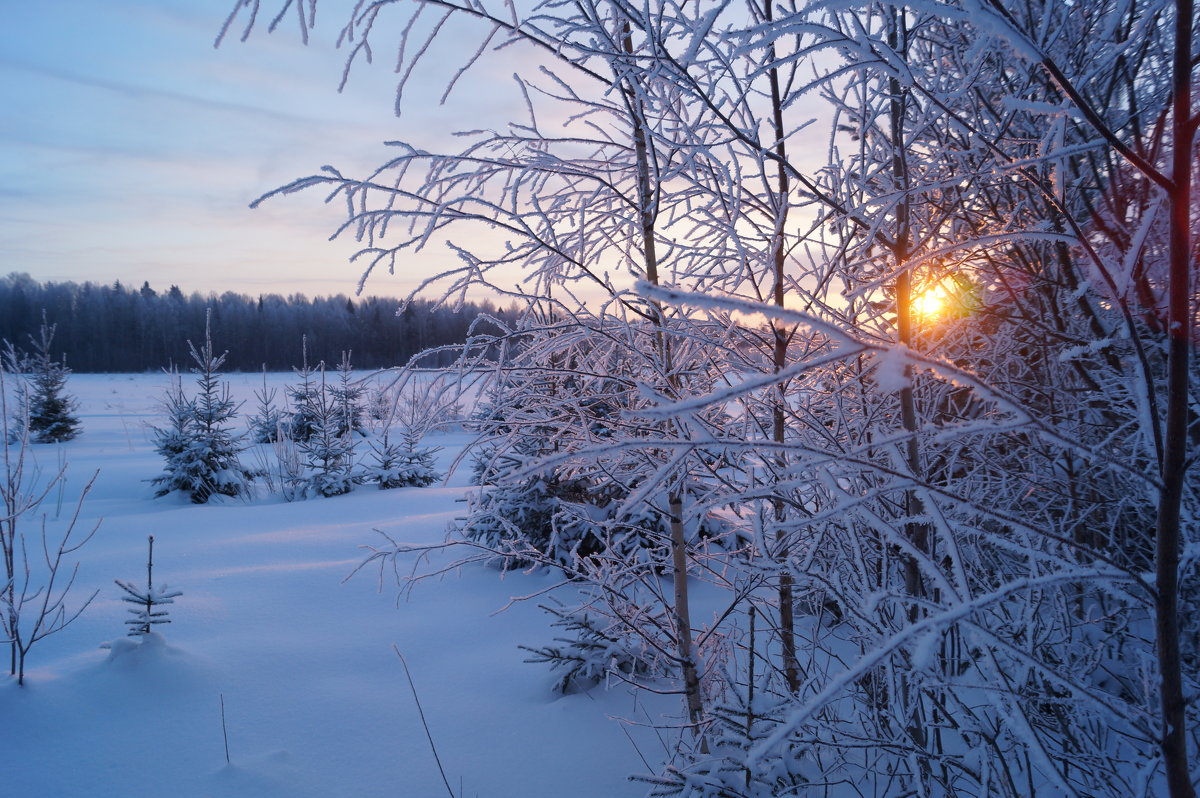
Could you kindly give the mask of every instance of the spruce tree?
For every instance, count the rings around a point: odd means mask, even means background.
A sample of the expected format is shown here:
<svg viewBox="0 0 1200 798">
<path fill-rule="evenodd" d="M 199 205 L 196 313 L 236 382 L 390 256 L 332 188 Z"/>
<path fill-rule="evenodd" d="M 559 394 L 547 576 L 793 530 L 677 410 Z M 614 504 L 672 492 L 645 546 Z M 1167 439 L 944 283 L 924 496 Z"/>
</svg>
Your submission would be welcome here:
<svg viewBox="0 0 1200 798">
<path fill-rule="evenodd" d="M 350 434 L 339 434 L 342 416 L 332 392 L 326 384 L 324 363 L 318 367 L 320 378 L 319 388 L 313 392 L 309 405 L 312 415 L 312 432 L 306 440 L 297 440 L 297 445 L 305 459 L 305 465 L 308 472 L 303 492 L 310 496 L 332 497 L 350 492 L 356 480 L 354 473 L 354 440 Z"/>
<path fill-rule="evenodd" d="M 159 451 L 167 460 L 166 473 L 153 481 L 160 486 L 157 497 L 177 489 L 187 492 L 193 503 L 204 504 L 214 495 L 237 496 L 243 494 L 254 473 L 242 466 L 238 457 L 243 448 L 240 437 L 231 433 L 231 423 L 237 414 L 238 404 L 232 400 L 228 383 L 221 381 L 219 371 L 226 354 L 216 355 L 212 345 L 210 324 L 206 322 L 205 344 L 198 349 L 189 341 L 190 353 L 197 366 L 191 370 L 196 376 L 198 391 L 194 398 L 185 399 L 181 388 L 174 394 L 168 392 L 167 405 L 172 424 L 163 430 L 156 430 L 159 440 Z"/>
<path fill-rule="evenodd" d="M 288 420 L 288 434 L 291 440 L 299 442 L 306 442 L 312 437 L 315 427 L 315 407 L 317 390 L 314 380 L 315 370 L 309 365 L 307 357 L 307 336 L 302 336 L 302 367 L 293 371 L 300 379 L 299 385 L 289 386 L 286 390 L 292 406 L 292 411 Z M 323 362 L 320 366 L 323 375 Z"/>
<path fill-rule="evenodd" d="M 264 363 L 263 370 L 263 385 L 261 390 L 255 390 L 255 396 L 258 401 L 257 413 L 249 419 L 249 428 L 251 439 L 254 443 L 276 443 L 284 432 L 287 424 L 282 411 L 275 405 L 275 398 L 278 391 L 274 388 L 268 388 L 266 374 L 266 367 Z"/>
<path fill-rule="evenodd" d="M 30 335 L 34 353 L 25 362 L 27 374 L 28 427 L 31 440 L 36 443 L 53 443 L 71 440 L 79 434 L 80 421 L 73 413 L 76 408 L 75 400 L 63 393 L 70 370 L 51 356 L 51 347 L 57 325 L 47 323 L 44 313 L 37 337 Z"/>
<path fill-rule="evenodd" d="M 338 434 L 353 433 L 365 437 L 363 397 L 367 390 L 362 385 L 354 383 L 349 351 L 343 351 L 338 368 L 339 381 L 337 386 L 331 389 L 333 398 L 339 417 Z"/>
<path fill-rule="evenodd" d="M 365 478 L 376 483 L 381 490 L 408 486 L 423 487 L 431 485 L 441 479 L 441 474 L 435 469 L 435 456 L 438 449 L 418 446 L 419 441 L 403 435 L 404 443 L 397 443 L 391 440 L 386 430 L 380 442 L 369 442 L 371 453 L 371 463 L 365 470 Z"/>
<path fill-rule="evenodd" d="M 155 451 L 167 461 L 164 473 L 150 481 L 157 487 L 155 496 L 160 497 L 174 491 L 190 491 L 197 478 L 198 467 L 192 457 L 190 444 L 193 419 L 192 406 L 182 387 L 181 377 L 177 371 L 168 372 L 170 384 L 162 400 L 162 407 L 167 417 L 167 423 L 162 427 L 151 427 L 155 438 Z"/>
<path fill-rule="evenodd" d="M 153 626 L 171 622 L 167 611 L 161 608 L 166 605 L 174 603 L 174 598 L 182 595 L 182 591 L 172 590 L 165 584 L 154 585 L 153 580 L 153 550 L 154 536 L 148 537 L 147 585 L 144 590 L 137 588 L 131 583 L 115 580 L 116 584 L 126 593 L 122 600 L 134 605 L 128 610 L 135 616 L 125 622 L 130 628 L 127 635 L 136 637 L 151 634 Z"/>
<path fill-rule="evenodd" d="M 24 370 L 22 357 L 9 340 L 3 340 L 3 348 L 0 352 L 0 378 L 4 379 L 6 389 L 11 385 L 11 393 L 7 393 L 0 397 L 4 404 L 4 418 L 0 419 L 3 423 L 5 433 L 3 442 L 8 445 L 20 444 L 29 440 L 27 430 L 29 401 L 27 384 L 23 378 Z"/>
</svg>

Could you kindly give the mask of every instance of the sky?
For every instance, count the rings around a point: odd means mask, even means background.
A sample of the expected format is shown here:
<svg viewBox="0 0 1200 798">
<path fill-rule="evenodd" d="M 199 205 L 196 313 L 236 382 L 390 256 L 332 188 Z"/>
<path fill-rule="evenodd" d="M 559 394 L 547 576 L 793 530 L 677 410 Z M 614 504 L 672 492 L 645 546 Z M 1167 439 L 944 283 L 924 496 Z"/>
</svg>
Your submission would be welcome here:
<svg viewBox="0 0 1200 798">
<path fill-rule="evenodd" d="M 327 240 L 342 218 L 342 205 L 325 205 L 319 191 L 292 195 L 250 210 L 249 204 L 265 192 L 331 164 L 351 174 L 379 164 L 386 158 L 385 140 L 403 139 L 434 148 L 454 130 L 479 127 L 481 118 L 504 118 L 511 100 L 502 71 L 477 74 L 452 108 L 437 105 L 443 78 L 435 73 L 442 54 L 431 53 L 431 72 L 410 97 L 420 112 L 394 116 L 395 52 L 376 52 L 375 64 L 355 69 L 346 91 L 337 93 L 346 52 L 334 44 L 351 2 L 327 0 L 320 5 L 317 30 L 306 47 L 293 20 L 269 35 L 262 23 L 246 43 L 231 35 L 216 49 L 213 43 L 235 0 L 0 0 L 4 25 L 0 27 L 0 275 L 23 271 L 40 281 L 92 280 L 203 292 L 349 294 L 355 291 L 362 268 L 347 261 L 357 248 L 352 238 Z M 397 275 L 375 274 L 365 285 L 365 294 L 401 296 L 451 260 L 448 254 L 435 251 L 414 257 Z"/>
</svg>

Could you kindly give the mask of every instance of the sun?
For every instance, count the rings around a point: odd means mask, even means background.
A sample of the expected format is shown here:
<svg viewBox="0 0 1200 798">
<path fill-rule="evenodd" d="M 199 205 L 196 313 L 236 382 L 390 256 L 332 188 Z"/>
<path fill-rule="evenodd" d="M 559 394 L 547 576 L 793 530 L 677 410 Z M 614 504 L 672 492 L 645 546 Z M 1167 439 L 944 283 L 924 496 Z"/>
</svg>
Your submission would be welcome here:
<svg viewBox="0 0 1200 798">
<path fill-rule="evenodd" d="M 912 303 L 912 312 L 920 318 L 929 319 L 945 313 L 948 308 L 949 297 L 944 287 L 938 284 L 913 296 Z"/>
</svg>

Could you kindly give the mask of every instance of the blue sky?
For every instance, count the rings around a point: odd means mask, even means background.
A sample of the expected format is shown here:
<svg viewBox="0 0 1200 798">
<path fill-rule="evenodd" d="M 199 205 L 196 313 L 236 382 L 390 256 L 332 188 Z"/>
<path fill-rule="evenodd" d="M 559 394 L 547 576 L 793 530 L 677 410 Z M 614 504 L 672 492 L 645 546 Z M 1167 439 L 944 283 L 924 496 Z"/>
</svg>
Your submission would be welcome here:
<svg viewBox="0 0 1200 798">
<path fill-rule="evenodd" d="M 383 161 L 385 139 L 404 139 L 434 146 L 450 130 L 479 126 L 479 114 L 503 113 L 503 93 L 492 88 L 465 103 L 475 118 L 463 122 L 435 102 L 440 80 L 416 103 L 423 113 L 394 117 L 394 52 L 378 53 L 374 66 L 356 71 L 345 93 L 336 92 L 345 53 L 334 48 L 343 4 L 323 3 L 316 35 L 305 48 L 293 23 L 270 35 L 260 29 L 245 44 L 233 36 L 215 50 L 212 44 L 233 0 L 0 0 L 5 22 L 0 31 L 0 273 L 27 272 L 39 280 L 113 281 L 202 291 L 352 293 L 361 270 L 346 261 L 356 248 L 353 240 L 326 240 L 341 218 L 340 205 L 324 206 L 318 193 L 295 195 L 250 211 L 248 204 L 262 193 L 330 163 L 350 173 Z M 406 274 L 372 276 L 365 293 L 402 296 L 447 256 L 431 253 L 415 257 Z"/>
</svg>

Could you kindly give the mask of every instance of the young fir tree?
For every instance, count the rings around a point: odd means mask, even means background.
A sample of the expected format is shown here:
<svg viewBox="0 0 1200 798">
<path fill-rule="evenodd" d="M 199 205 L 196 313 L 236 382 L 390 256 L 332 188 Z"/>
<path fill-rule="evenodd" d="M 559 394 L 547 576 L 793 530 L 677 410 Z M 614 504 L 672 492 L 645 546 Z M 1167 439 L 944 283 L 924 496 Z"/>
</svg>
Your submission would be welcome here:
<svg viewBox="0 0 1200 798">
<path fill-rule="evenodd" d="M 226 355 L 214 355 L 210 327 L 207 323 L 204 346 L 198 349 L 189 341 L 190 352 L 197 365 L 191 370 L 196 374 L 198 390 L 195 398 L 185 399 L 181 388 L 168 393 L 167 406 L 171 421 L 167 428 L 155 431 L 159 439 L 159 452 L 167 459 L 166 472 L 154 481 L 159 487 L 156 497 L 178 489 L 187 492 L 193 503 L 204 504 L 214 495 L 237 496 L 243 494 L 254 473 L 241 465 L 238 456 L 242 450 L 240 437 L 233 435 L 230 428 L 238 407 L 231 397 L 228 383 L 221 382 L 219 371 Z"/>
<path fill-rule="evenodd" d="M 320 375 L 319 388 L 313 392 L 309 405 L 312 415 L 312 432 L 306 440 L 297 440 L 297 445 L 305 459 L 307 475 L 303 491 L 306 495 L 329 497 L 349 493 L 356 481 L 354 473 L 355 444 L 351 434 L 339 434 L 342 417 L 332 392 L 326 384 L 324 365 L 317 367 Z"/>
<path fill-rule="evenodd" d="M 249 428 L 251 439 L 254 443 L 276 443 L 285 432 L 285 428 L 287 424 L 282 411 L 275 405 L 276 388 L 268 389 L 266 375 L 266 367 L 264 363 L 263 370 L 263 385 L 261 390 L 255 390 L 255 396 L 258 402 L 256 413 L 249 420 Z"/>
<path fill-rule="evenodd" d="M 386 430 L 380 442 L 370 442 L 371 461 L 365 470 L 365 478 L 376 483 L 380 489 L 387 489 L 412 486 L 425 488 L 441 479 L 441 475 L 435 467 L 436 448 L 420 447 L 418 441 L 407 435 L 402 436 L 403 442 L 397 443 L 392 440 Z"/>
<path fill-rule="evenodd" d="M 37 337 L 30 335 L 34 353 L 25 362 L 27 377 L 28 427 L 31 440 L 36 443 L 53 443 L 71 440 L 78 435 L 80 423 L 78 418 L 72 414 L 76 407 L 75 399 L 63 393 L 70 370 L 51 356 L 51 348 L 56 326 L 47 322 L 44 313 Z"/>
<path fill-rule="evenodd" d="M 317 388 L 314 382 L 315 369 L 310 366 L 307 359 L 307 336 L 302 336 L 302 367 L 294 370 L 301 384 L 287 387 L 286 392 L 291 402 L 292 409 L 288 423 L 287 431 L 291 440 L 299 442 L 307 442 L 315 432 L 315 406 L 317 402 Z M 323 371 L 323 362 L 319 367 Z"/>
<path fill-rule="evenodd" d="M 338 384 L 330 390 L 339 416 L 338 435 L 353 433 L 360 436 L 365 436 L 363 397 L 367 391 L 363 386 L 354 382 L 349 352 L 343 351 L 341 360 L 337 368 L 339 377 Z"/>
<path fill-rule="evenodd" d="M 115 580 L 116 584 L 126 593 L 122 600 L 135 605 L 128 610 L 135 616 L 125 622 L 129 627 L 128 636 L 141 636 L 151 633 L 153 626 L 171 622 L 167 611 L 159 608 L 174 603 L 174 598 L 182 595 L 182 591 L 172 590 L 165 584 L 155 585 L 153 581 L 153 550 L 154 536 L 148 536 L 147 582 L 144 590 L 136 587 L 131 583 Z"/>
<path fill-rule="evenodd" d="M 177 370 L 168 372 L 170 383 L 160 405 L 167 415 L 167 423 L 160 427 L 152 427 L 155 443 L 155 450 L 167 463 L 166 472 L 150 481 L 157 487 L 155 496 L 159 497 L 174 491 L 188 491 L 194 483 L 197 475 L 185 466 L 190 462 L 186 455 L 189 448 L 193 418 L 191 403 L 183 390 L 181 377 Z"/>
<path fill-rule="evenodd" d="M 3 349 L 0 354 L 0 378 L 4 378 L 7 393 L 0 397 L 4 402 L 5 408 L 4 417 L 0 418 L 5 430 L 4 441 L 8 446 L 30 441 L 27 432 L 27 420 L 29 404 L 27 384 L 23 378 L 24 370 L 22 357 L 10 341 L 3 340 Z"/>
</svg>

